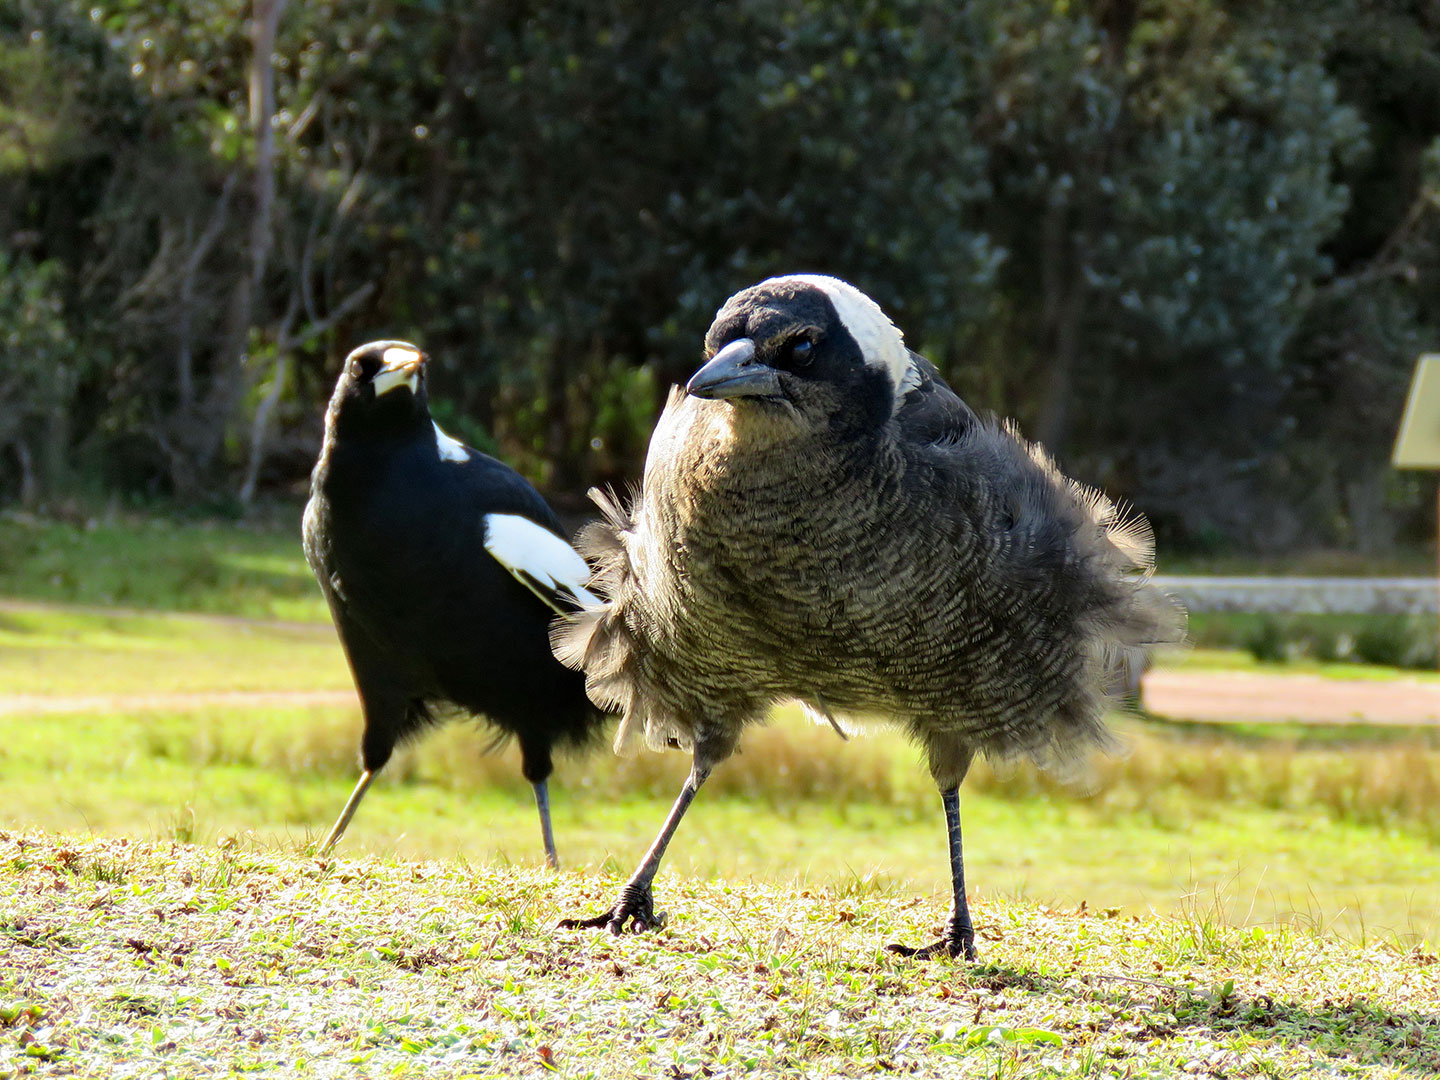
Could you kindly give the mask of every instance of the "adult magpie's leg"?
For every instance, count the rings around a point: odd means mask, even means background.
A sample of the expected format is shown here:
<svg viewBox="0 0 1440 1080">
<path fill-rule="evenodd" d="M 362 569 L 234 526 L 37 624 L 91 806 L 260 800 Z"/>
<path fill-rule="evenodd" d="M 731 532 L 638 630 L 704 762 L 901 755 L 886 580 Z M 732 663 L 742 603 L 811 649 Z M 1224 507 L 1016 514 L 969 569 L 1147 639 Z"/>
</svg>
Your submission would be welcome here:
<svg viewBox="0 0 1440 1080">
<path fill-rule="evenodd" d="M 552 869 L 558 869 L 559 865 L 552 827 L 547 781 L 541 780 L 533 784 L 535 800 L 539 812 L 547 865 Z"/>
<path fill-rule="evenodd" d="M 977 958 L 974 942 L 974 931 L 967 900 L 965 887 L 961 831 L 959 815 L 959 792 L 958 785 L 941 792 L 946 820 L 953 893 L 952 912 L 946 924 L 944 935 L 940 941 L 919 948 L 896 944 L 889 945 L 887 949 L 900 955 L 926 959 L 945 954 L 953 957 L 962 956 L 970 962 Z"/>
<path fill-rule="evenodd" d="M 344 834 L 350 822 L 376 772 L 367 768 L 361 775 L 339 816 L 317 854 L 323 855 L 328 853 Z"/>
</svg>

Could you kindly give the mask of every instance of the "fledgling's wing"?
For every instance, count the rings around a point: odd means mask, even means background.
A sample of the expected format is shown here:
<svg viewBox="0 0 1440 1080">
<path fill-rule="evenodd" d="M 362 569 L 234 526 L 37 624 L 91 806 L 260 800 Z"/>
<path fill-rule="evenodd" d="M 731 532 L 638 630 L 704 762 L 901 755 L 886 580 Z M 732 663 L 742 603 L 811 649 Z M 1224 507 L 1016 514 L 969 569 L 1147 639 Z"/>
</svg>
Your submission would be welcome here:
<svg viewBox="0 0 1440 1080">
<path fill-rule="evenodd" d="M 590 568 L 583 558 L 558 534 L 521 513 L 492 512 L 484 516 L 484 547 L 489 554 L 551 609 L 561 616 L 578 606 L 598 605 L 601 601 L 585 587 L 590 575 Z"/>
<path fill-rule="evenodd" d="M 933 364 L 912 350 L 909 357 L 919 380 L 905 393 L 895 417 L 902 439 L 913 444 L 958 442 L 976 428 L 979 422 L 977 416 L 948 385 Z"/>
</svg>

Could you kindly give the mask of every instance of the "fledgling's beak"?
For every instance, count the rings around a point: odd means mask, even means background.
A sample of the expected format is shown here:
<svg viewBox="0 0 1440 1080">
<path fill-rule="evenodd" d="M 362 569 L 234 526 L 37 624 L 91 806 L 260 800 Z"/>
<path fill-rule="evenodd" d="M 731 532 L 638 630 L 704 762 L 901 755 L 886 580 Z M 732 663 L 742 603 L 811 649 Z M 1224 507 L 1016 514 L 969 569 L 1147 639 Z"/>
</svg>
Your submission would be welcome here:
<svg viewBox="0 0 1440 1080">
<path fill-rule="evenodd" d="M 419 374 L 425 358 L 423 353 L 413 349 L 393 345 L 382 354 L 383 367 L 374 375 L 372 382 L 375 394 L 377 398 L 403 385 L 413 393 L 417 390 Z"/>
<path fill-rule="evenodd" d="M 722 399 L 776 396 L 780 393 L 778 372 L 774 368 L 755 360 L 756 346 L 751 338 L 740 338 L 724 346 L 690 378 L 686 388 L 688 394 L 705 399 Z"/>
</svg>

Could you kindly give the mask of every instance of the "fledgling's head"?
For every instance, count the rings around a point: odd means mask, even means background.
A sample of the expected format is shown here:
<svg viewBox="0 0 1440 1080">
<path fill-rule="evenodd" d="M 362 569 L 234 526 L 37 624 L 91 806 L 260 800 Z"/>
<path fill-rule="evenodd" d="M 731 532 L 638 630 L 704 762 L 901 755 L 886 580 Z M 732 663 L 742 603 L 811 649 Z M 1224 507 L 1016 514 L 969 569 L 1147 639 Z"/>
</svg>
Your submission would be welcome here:
<svg viewBox="0 0 1440 1080">
<path fill-rule="evenodd" d="M 726 400 L 738 409 L 757 408 L 792 409 L 811 424 L 832 424 L 839 420 L 877 428 L 894 414 L 904 393 L 920 378 L 900 332 L 875 302 L 855 287 L 836 278 L 816 275 L 793 275 L 768 279 L 731 297 L 720 309 L 705 338 L 707 363 L 690 378 L 686 393 L 699 398 Z"/>
<path fill-rule="evenodd" d="M 428 358 L 418 347 L 405 341 L 381 340 L 359 346 L 348 355 L 330 402 L 326 418 L 327 430 L 354 437 L 385 437 L 403 434 L 413 428 L 429 428 L 429 418 L 424 369 Z"/>
</svg>

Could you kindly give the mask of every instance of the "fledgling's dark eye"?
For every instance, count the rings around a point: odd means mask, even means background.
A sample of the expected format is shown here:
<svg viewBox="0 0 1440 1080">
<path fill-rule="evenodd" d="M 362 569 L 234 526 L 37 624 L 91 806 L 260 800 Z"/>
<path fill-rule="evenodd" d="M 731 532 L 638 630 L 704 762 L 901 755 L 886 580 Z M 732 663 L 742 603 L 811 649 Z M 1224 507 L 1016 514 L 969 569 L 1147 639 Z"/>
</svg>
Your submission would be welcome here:
<svg viewBox="0 0 1440 1080">
<path fill-rule="evenodd" d="M 793 366 L 797 368 L 805 367 L 813 360 L 815 349 L 813 340 L 806 335 L 793 339 L 789 346 L 789 355 Z"/>
</svg>

